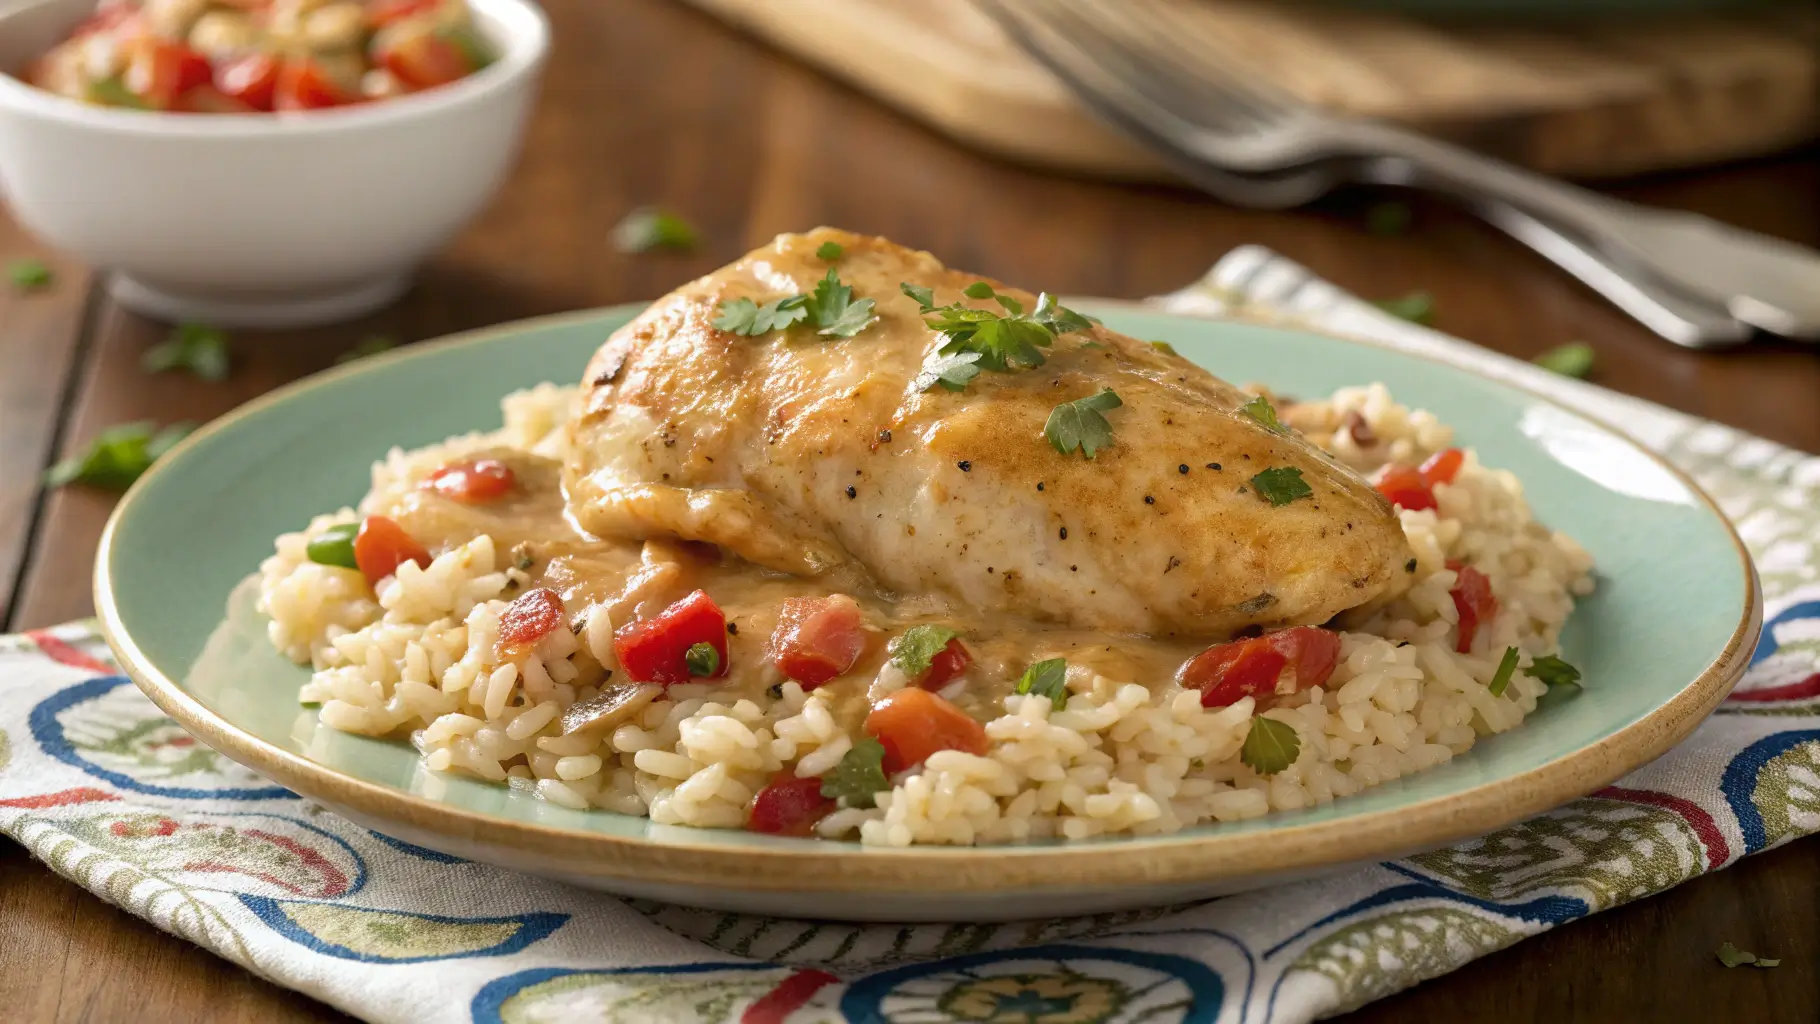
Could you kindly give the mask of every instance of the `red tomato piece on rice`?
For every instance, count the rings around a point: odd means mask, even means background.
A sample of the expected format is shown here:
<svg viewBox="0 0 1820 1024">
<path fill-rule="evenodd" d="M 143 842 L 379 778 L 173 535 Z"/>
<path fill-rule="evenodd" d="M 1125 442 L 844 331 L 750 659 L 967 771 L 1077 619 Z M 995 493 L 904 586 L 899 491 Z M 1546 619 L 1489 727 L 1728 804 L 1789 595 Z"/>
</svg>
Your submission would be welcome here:
<svg viewBox="0 0 1820 1024">
<path fill-rule="evenodd" d="M 806 690 L 811 690 L 849 671 L 864 651 L 868 641 L 858 603 L 850 596 L 837 594 L 824 598 L 789 598 L 781 606 L 777 624 L 768 644 L 768 653 L 783 676 L 798 682 Z"/>
<path fill-rule="evenodd" d="M 670 685 L 692 681 L 687 656 L 690 647 L 704 643 L 712 647 L 718 656 L 715 669 L 707 678 L 725 677 L 728 668 L 727 623 L 724 613 L 704 591 L 697 590 L 651 618 L 628 623 L 615 632 L 614 649 L 622 670 L 631 681 Z"/>
<path fill-rule="evenodd" d="M 777 774 L 756 796 L 747 823 L 747 830 L 761 833 L 802 837 L 812 836 L 816 822 L 837 808 L 837 802 L 822 795 L 820 777 L 798 778 L 786 769 Z"/>
</svg>

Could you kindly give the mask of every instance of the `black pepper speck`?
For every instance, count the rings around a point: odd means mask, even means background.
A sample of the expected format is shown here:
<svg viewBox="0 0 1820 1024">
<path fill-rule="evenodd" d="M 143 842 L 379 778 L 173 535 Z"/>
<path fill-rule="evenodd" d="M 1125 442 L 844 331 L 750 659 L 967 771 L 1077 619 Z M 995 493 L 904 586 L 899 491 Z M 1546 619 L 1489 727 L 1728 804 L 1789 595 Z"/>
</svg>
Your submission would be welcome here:
<svg viewBox="0 0 1820 1024">
<path fill-rule="evenodd" d="M 1036 490 L 1040 492 L 1044 490 L 1044 482 L 1039 482 L 1036 486 Z"/>
<path fill-rule="evenodd" d="M 958 468 L 963 472 L 970 472 L 971 464 L 969 460 L 960 460 L 957 464 Z"/>
<path fill-rule="evenodd" d="M 1155 505 L 1155 500 L 1154 496 L 1146 495 L 1143 500 L 1146 505 Z"/>
<path fill-rule="evenodd" d="M 1222 470 L 1221 464 L 1214 462 L 1206 463 L 1206 468 L 1211 470 L 1218 471 Z"/>
<path fill-rule="evenodd" d="M 856 488 L 852 486 L 846 487 L 846 495 L 851 499 L 856 498 Z"/>
<path fill-rule="evenodd" d="M 1068 537 L 1068 529 L 1064 526 L 1059 529 L 1059 538 L 1065 541 Z"/>
<path fill-rule="evenodd" d="M 1180 464 L 1178 467 L 1178 473 L 1185 475 L 1190 472 L 1190 467 L 1186 464 Z"/>
<path fill-rule="evenodd" d="M 888 429 L 879 430 L 877 437 L 879 442 L 884 443 L 890 443 L 892 440 L 892 432 Z"/>
<path fill-rule="evenodd" d="M 1405 565 L 1405 571 L 1409 573 L 1415 573 L 1418 564 L 1416 558 L 1410 558 Z"/>
<path fill-rule="evenodd" d="M 738 635 L 738 628 L 736 622 L 729 621 L 727 625 L 727 630 L 730 635 Z"/>
</svg>

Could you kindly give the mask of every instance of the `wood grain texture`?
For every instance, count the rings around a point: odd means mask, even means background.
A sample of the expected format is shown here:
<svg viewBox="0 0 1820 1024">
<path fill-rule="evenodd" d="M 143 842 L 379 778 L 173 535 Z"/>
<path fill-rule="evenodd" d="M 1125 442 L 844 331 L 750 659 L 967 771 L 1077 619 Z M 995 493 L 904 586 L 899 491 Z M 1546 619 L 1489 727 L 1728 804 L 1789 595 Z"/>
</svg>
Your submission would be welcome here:
<svg viewBox="0 0 1820 1024">
<path fill-rule="evenodd" d="M 0 277 L 0 629 L 9 621 L 16 585 L 20 582 L 32 525 L 37 520 L 40 475 L 47 464 L 75 359 L 89 287 L 89 275 L 78 265 L 48 255 L 0 209 L 0 271 L 19 259 L 41 259 L 54 274 L 50 286 L 25 292 Z"/>
<path fill-rule="evenodd" d="M 1398 14 L 1268 0 L 1179 0 L 1172 35 L 1228 66 L 1333 111 L 1401 123 L 1549 173 L 1597 177 L 1682 167 L 1768 152 L 1820 135 L 1820 10 L 1797 2 L 1735 13 L 1579 18 L 1563 22 L 1425 21 Z M 1124 179 L 1168 180 L 1171 174 L 1160 162 L 1094 121 L 1057 81 L 1022 54 L 970 0 L 691 0 L 972 146 L 1037 165 Z"/>
<path fill-rule="evenodd" d="M 223 385 L 140 374 L 137 356 L 166 330 L 104 305 L 92 319 L 80 381 L 69 407 L 66 450 L 120 419 L 203 419 L 280 382 L 318 369 L 370 332 L 406 341 L 540 313 L 654 296 L 780 232 L 827 222 L 938 251 L 951 264 L 1053 291 L 1137 297 L 1180 286 L 1237 244 L 1264 243 L 1368 298 L 1430 290 L 1442 329 L 1523 358 L 1572 339 L 1595 345 L 1598 382 L 1812 451 L 1820 451 L 1820 352 L 1791 344 L 1704 355 L 1669 347 L 1526 251 L 1443 204 L 1416 203 L 1410 232 L 1378 238 L 1362 229 L 1366 195 L 1341 196 L 1313 210 L 1274 214 L 1233 210 L 1177 188 L 1108 186 L 990 161 L 671 0 L 548 0 L 558 44 L 523 162 L 493 207 L 429 267 L 406 300 L 369 320 L 329 330 L 237 337 L 234 375 Z M 1563 927 L 1358 1012 L 1350 1020 L 1628 1022 L 1820 1019 L 1820 840 L 1808 839 L 1654 898 Z M 7 843 L 0 846 L 0 1020 L 43 1021 L 319 1022 L 349 1018 L 263 982 L 86 895 Z M 1613 190 L 1629 198 L 1688 209 L 1810 244 L 1820 243 L 1820 149 L 1774 161 L 1626 184 Z M 50 500 L 15 626 L 45 625 L 88 612 L 87 565 L 108 497 L 71 489 Z M 613 251 L 610 226 L 637 203 L 659 203 L 688 216 L 704 235 L 693 254 L 631 257 Z M 1785 960 L 1779 971 L 1724 971 L 1710 954 L 1724 940 Z M 4 422 L 0 453 L 23 437 L 49 437 L 58 408 Z M 23 345 L 12 318 L 0 319 L 0 347 L 13 354 Z M 19 528 L 9 511 L 0 515 L 0 539 Z M 0 388 L 10 387 L 17 364 L 6 362 Z"/>
</svg>

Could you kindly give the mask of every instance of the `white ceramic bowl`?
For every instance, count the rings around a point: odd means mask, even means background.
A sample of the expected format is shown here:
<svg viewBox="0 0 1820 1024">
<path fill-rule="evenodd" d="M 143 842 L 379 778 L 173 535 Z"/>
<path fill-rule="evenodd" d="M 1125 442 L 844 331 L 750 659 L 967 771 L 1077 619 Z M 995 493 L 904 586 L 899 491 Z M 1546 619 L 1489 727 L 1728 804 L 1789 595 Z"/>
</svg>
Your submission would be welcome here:
<svg viewBox="0 0 1820 1024">
<path fill-rule="evenodd" d="M 531 0 L 470 0 L 479 29 L 501 53 L 500 60 L 465 80 L 419 94 L 356 107 L 272 115 L 184 115 L 99 108 L 31 88 L 13 75 L 60 40 L 93 8 L 93 0 L 28 0 L 0 6 L 0 188 L 16 219 L 43 241 L 109 273 L 109 290 L 124 306 L 157 318 L 249 327 L 297 326 L 351 318 L 389 302 L 407 287 L 412 270 L 477 213 L 497 188 L 515 158 L 549 44 L 548 21 Z"/>
</svg>

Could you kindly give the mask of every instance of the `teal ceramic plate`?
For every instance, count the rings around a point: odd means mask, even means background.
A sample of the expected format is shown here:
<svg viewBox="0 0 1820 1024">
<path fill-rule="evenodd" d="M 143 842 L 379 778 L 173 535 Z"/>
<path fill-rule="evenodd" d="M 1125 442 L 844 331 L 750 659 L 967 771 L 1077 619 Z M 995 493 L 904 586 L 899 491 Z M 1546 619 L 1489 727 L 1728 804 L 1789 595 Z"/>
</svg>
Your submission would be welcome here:
<svg viewBox="0 0 1820 1024">
<path fill-rule="evenodd" d="M 974 920 L 1103 910 L 1205 896 L 1443 844 L 1513 821 L 1603 786 L 1682 739 L 1723 698 L 1742 671 L 1760 628 L 1760 598 L 1749 556 L 1713 504 L 1683 475 L 1619 434 L 1547 400 L 1445 364 L 1327 336 L 1173 316 L 1127 304 L 1085 303 L 1111 326 L 1140 338 L 1161 338 L 1231 381 L 1265 381 L 1283 392 L 1306 395 L 1381 380 L 1403 401 L 1434 411 L 1490 464 L 1517 472 L 1540 519 L 1577 537 L 1596 558 L 1599 589 L 1578 608 L 1563 637 L 1566 654 L 1586 675 L 1586 689 L 1441 767 L 1317 809 L 1151 837 L 969 849 L 872 850 L 845 844 L 653 825 L 646 819 L 560 808 L 482 782 L 424 772 L 410 746 L 320 730 L 294 697 L 306 673 L 270 649 L 244 580 L 270 551 L 273 537 L 362 496 L 370 463 L 392 445 L 416 446 L 497 423 L 500 394 L 545 380 L 574 381 L 597 344 L 637 311 L 632 306 L 510 325 L 363 361 L 281 389 L 202 429 L 145 476 L 120 504 L 100 546 L 96 601 L 113 647 L 142 690 L 204 741 L 262 774 L 368 826 L 419 845 L 617 892 L 732 909 L 833 918 Z"/>
</svg>

